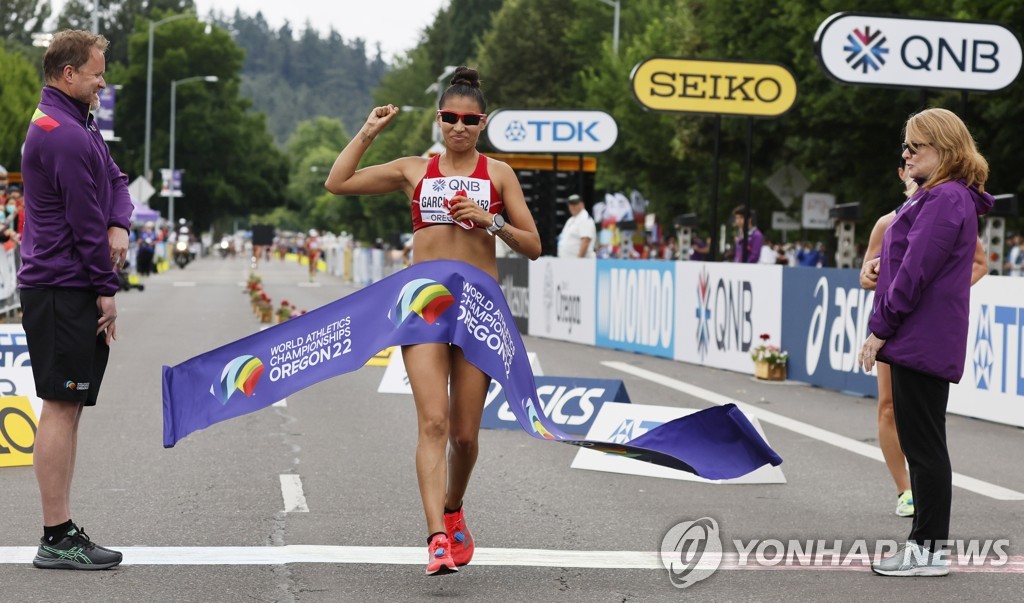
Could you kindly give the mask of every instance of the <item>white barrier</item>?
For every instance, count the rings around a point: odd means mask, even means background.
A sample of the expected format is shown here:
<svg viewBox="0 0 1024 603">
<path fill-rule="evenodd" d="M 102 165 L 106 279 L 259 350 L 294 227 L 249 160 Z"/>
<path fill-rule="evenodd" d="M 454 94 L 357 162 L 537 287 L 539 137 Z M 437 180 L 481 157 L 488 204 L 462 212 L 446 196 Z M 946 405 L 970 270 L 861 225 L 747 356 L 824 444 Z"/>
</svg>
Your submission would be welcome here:
<svg viewBox="0 0 1024 603">
<path fill-rule="evenodd" d="M 17 269 L 14 249 L 7 250 L 0 247 L 0 314 L 8 312 L 19 307 L 19 298 L 17 294 Z"/>
<path fill-rule="evenodd" d="M 785 343 L 782 333 L 797 331 L 807 336 L 805 308 L 799 304 L 783 305 L 784 282 L 791 281 L 795 287 L 800 275 L 855 282 L 855 270 L 826 270 L 697 262 L 670 262 L 654 260 L 574 260 L 545 257 L 529 264 L 530 335 L 637 352 L 752 374 L 754 369 L 749 350 L 760 343 L 759 335 L 769 333 L 774 344 Z M 951 386 L 949 412 L 1024 427 L 1024 277 L 985 276 L 972 290 L 967 360 L 962 383 Z M 790 366 L 807 364 L 806 354 L 819 348 L 794 342 L 790 350 Z M 860 341 L 828 342 L 841 344 L 843 354 L 859 346 Z M 852 321 L 848 314 L 839 313 L 834 320 Z M 843 334 L 852 329 L 844 327 L 826 332 Z M 819 367 L 818 374 L 832 369 Z M 829 307 L 842 301 L 830 300 Z"/>
<path fill-rule="evenodd" d="M 1024 427 L 1024 278 L 1007 276 L 987 276 L 974 285 L 971 291 L 970 325 L 968 336 L 965 370 L 960 383 L 951 385 L 948 411 L 958 414 Z"/>
</svg>

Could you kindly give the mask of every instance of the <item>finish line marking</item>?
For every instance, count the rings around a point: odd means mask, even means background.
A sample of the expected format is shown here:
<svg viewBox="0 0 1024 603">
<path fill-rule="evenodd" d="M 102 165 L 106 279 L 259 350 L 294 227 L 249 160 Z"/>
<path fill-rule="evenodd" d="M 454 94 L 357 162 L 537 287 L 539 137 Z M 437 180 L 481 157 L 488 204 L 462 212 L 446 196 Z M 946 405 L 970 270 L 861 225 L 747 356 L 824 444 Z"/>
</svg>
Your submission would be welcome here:
<svg viewBox="0 0 1024 603">
<path fill-rule="evenodd" d="M 289 545 L 273 547 L 113 547 L 124 554 L 122 565 L 172 565 L 195 566 L 244 565 L 281 565 L 297 563 L 370 564 L 395 565 L 423 565 L 425 556 L 422 547 L 384 547 L 305 545 Z M 657 552 L 639 551 L 568 551 L 536 549 L 477 548 L 472 561 L 473 566 L 543 567 L 601 569 L 642 569 L 666 571 Z M 698 563 L 698 567 L 709 568 L 718 560 L 718 570 L 817 570 L 870 572 L 868 555 L 852 555 L 841 557 L 847 565 L 840 565 L 837 557 L 835 566 L 807 558 L 788 558 L 775 565 L 740 564 L 739 553 L 705 553 Z M 989 573 L 1024 574 L 1024 556 L 1009 556 L 1004 564 L 996 566 L 991 558 L 979 565 L 952 558 L 951 567 L 957 573 Z M 36 552 L 37 547 L 0 547 L 0 564 L 30 564 Z"/>
<path fill-rule="evenodd" d="M 797 433 L 880 462 L 885 462 L 880 448 L 826 430 L 728 397 L 664 375 L 617 361 L 602 361 L 602 365 L 619 370 L 717 405 L 734 404 L 744 412 L 755 416 L 763 423 L 769 423 Z M 1024 500 L 1024 493 L 1019 492 L 954 472 L 952 476 L 952 485 L 998 500 Z"/>
</svg>

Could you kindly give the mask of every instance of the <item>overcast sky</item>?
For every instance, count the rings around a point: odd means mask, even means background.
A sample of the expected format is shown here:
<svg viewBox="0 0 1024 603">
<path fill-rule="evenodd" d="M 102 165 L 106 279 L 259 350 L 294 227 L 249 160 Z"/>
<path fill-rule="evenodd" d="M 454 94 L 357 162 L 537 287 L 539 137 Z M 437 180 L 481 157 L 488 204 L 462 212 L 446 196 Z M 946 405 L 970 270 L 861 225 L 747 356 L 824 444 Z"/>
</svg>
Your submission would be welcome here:
<svg viewBox="0 0 1024 603">
<path fill-rule="evenodd" d="M 200 17 L 206 16 L 212 9 L 232 16 L 236 8 L 251 16 L 260 11 L 272 29 L 277 29 L 287 19 L 295 30 L 303 29 L 307 20 L 323 33 L 332 26 L 346 40 L 363 37 L 367 42 L 368 53 L 372 56 L 375 46 L 379 41 L 386 60 L 390 61 L 394 56 L 415 48 L 421 33 L 433 20 L 440 8 L 447 5 L 448 0 L 194 0 Z M 62 8 L 65 0 L 52 0 L 55 16 Z"/>
</svg>

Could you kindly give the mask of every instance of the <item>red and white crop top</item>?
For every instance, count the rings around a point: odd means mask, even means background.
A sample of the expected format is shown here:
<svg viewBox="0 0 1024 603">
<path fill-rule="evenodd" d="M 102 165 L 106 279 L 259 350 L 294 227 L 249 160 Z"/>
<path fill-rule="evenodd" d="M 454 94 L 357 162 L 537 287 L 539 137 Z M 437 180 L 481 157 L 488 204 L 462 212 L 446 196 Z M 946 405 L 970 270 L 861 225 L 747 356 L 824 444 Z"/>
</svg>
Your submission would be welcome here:
<svg viewBox="0 0 1024 603">
<path fill-rule="evenodd" d="M 445 201 L 450 199 L 459 191 L 465 191 L 467 197 L 473 200 L 483 209 L 494 215 L 503 212 L 503 202 L 488 174 L 486 156 L 481 153 L 473 173 L 469 176 L 444 176 L 439 170 L 440 153 L 430 159 L 424 176 L 416 186 L 411 204 L 413 227 L 414 232 L 424 227 L 443 224 L 452 225 L 456 224 L 448 213 Z"/>
</svg>

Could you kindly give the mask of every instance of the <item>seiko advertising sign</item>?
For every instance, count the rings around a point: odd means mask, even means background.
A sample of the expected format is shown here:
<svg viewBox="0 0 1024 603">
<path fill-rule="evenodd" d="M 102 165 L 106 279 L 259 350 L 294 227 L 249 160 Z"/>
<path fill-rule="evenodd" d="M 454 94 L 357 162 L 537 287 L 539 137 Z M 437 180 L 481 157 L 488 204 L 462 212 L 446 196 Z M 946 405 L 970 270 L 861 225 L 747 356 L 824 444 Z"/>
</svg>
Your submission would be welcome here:
<svg viewBox="0 0 1024 603">
<path fill-rule="evenodd" d="M 996 91 L 1009 86 L 1016 78 L 1021 68 L 1022 58 L 1021 46 L 1016 36 L 1008 29 L 998 24 L 948 20 L 887 17 L 858 13 L 838 13 L 828 18 L 820 25 L 814 39 L 819 60 L 827 74 L 839 81 L 846 84 L 985 91 Z"/>
<path fill-rule="evenodd" d="M 618 130 L 616 122 L 610 115 L 601 111 L 586 110 L 574 111 L 548 110 L 500 110 L 489 117 L 486 131 L 490 142 L 497 150 L 504 152 L 535 153 L 600 153 L 610 149 L 617 139 Z"/>
<path fill-rule="evenodd" d="M 794 103 L 797 92 L 796 81 L 787 68 L 776 64 L 752 62 L 736 62 L 654 57 L 637 64 L 631 76 L 633 92 L 637 101 L 644 107 L 653 111 L 761 116 L 776 116 L 786 112 Z"/>
</svg>

